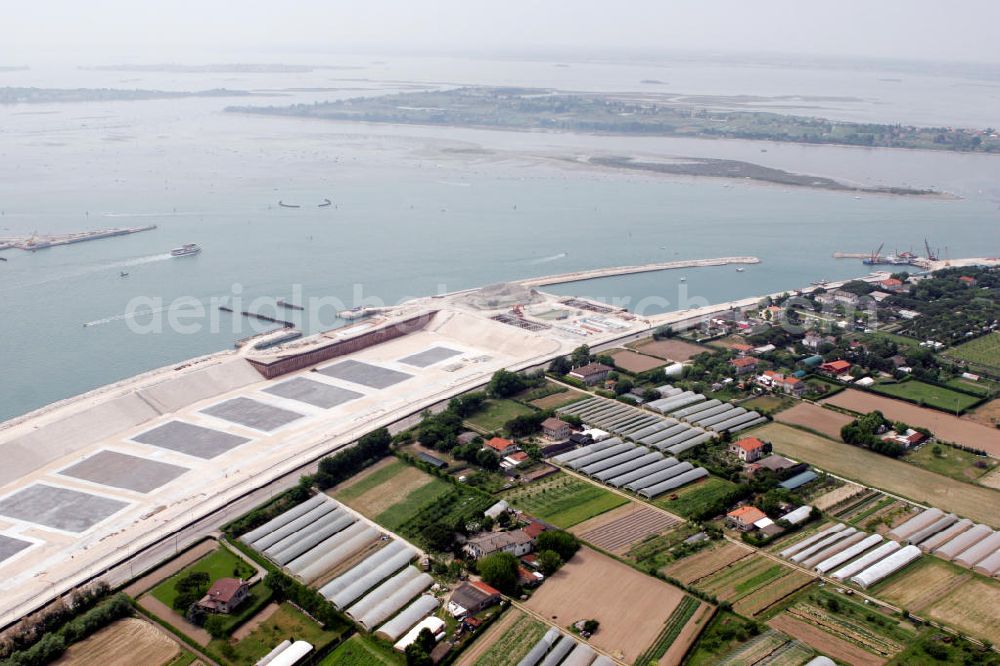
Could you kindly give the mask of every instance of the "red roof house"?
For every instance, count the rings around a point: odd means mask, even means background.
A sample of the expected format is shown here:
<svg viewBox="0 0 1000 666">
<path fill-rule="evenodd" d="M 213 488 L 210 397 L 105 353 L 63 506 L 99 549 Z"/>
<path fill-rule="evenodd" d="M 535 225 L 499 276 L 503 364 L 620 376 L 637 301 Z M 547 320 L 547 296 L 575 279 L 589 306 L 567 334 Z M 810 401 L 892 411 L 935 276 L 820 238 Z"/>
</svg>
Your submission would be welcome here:
<svg viewBox="0 0 1000 666">
<path fill-rule="evenodd" d="M 499 437 L 493 437 L 484 444 L 484 447 L 495 452 L 496 453 L 501 456 L 505 456 L 509 455 L 517 450 L 517 446 L 510 440 Z"/>
<path fill-rule="evenodd" d="M 726 523 L 730 526 L 742 531 L 749 531 L 753 529 L 754 523 L 767 517 L 764 512 L 751 505 L 746 505 L 729 512 L 726 516 Z"/>
<path fill-rule="evenodd" d="M 759 361 L 757 358 L 750 356 L 747 356 L 730 359 L 729 364 L 736 368 L 738 374 L 744 374 L 752 372 L 755 370 Z"/>
<path fill-rule="evenodd" d="M 765 443 L 754 437 L 748 437 L 731 443 L 729 448 L 730 452 L 736 454 L 742 462 L 753 462 L 761 458 L 766 448 Z"/>
<path fill-rule="evenodd" d="M 826 373 L 834 375 L 839 375 L 848 371 L 851 367 L 851 363 L 844 360 L 837 360 L 821 364 L 819 370 Z"/>
<path fill-rule="evenodd" d="M 249 585 L 240 578 L 222 578 L 214 582 L 205 596 L 197 602 L 198 606 L 210 612 L 228 614 L 246 600 L 249 595 Z"/>
</svg>

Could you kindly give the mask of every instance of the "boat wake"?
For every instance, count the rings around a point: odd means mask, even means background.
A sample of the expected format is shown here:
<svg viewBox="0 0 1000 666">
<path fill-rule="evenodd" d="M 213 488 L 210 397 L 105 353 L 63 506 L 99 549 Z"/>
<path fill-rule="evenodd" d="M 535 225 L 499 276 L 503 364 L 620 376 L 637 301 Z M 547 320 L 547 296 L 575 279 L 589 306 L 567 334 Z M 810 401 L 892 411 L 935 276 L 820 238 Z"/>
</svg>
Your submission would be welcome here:
<svg viewBox="0 0 1000 666">
<path fill-rule="evenodd" d="M 85 276 L 107 271 L 120 271 L 125 268 L 133 267 L 168 260 L 172 258 L 168 252 L 160 254 L 137 257 L 106 263 L 79 265 L 72 269 L 36 281 L 17 284 L 4 285 L 0 290 L 0 292 L 16 289 L 35 287 L 80 278 Z"/>
<path fill-rule="evenodd" d="M 84 323 L 82 327 L 92 327 L 135 318 L 141 316 L 156 314 L 168 310 L 167 306 L 160 308 L 153 308 L 145 309 L 134 312 L 124 313 Z"/>
<path fill-rule="evenodd" d="M 536 265 L 548 263 L 564 258 L 569 254 L 564 252 L 561 253 L 533 260 L 529 264 Z"/>
</svg>

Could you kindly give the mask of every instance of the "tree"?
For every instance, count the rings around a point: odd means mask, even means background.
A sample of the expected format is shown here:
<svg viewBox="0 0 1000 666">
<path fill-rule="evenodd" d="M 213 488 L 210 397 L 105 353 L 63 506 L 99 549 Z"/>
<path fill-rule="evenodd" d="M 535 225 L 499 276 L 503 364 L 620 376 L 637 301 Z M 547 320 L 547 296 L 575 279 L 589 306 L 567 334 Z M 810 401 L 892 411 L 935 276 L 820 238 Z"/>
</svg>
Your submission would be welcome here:
<svg viewBox="0 0 1000 666">
<path fill-rule="evenodd" d="M 557 356 L 550 364 L 548 369 L 550 373 L 561 376 L 567 374 L 572 368 L 572 364 L 566 356 Z"/>
<path fill-rule="evenodd" d="M 479 449 L 475 456 L 475 461 L 477 465 L 488 471 L 496 471 L 500 469 L 500 460 L 498 456 L 491 451 L 486 449 Z"/>
<path fill-rule="evenodd" d="M 585 365 L 589 363 L 591 358 L 589 347 L 585 344 L 578 347 L 571 352 L 570 359 L 573 367 L 577 367 Z"/>
<path fill-rule="evenodd" d="M 452 548 L 454 541 L 454 533 L 450 527 L 442 523 L 433 523 L 424 530 L 423 534 L 430 549 L 439 552 L 447 552 Z"/>
<path fill-rule="evenodd" d="M 600 624 L 598 620 L 594 619 L 589 619 L 584 622 L 583 627 L 583 631 L 588 634 L 593 635 L 598 629 Z"/>
<path fill-rule="evenodd" d="M 527 384 L 523 377 L 517 373 L 509 371 L 504 369 L 500 369 L 495 372 L 487 386 L 487 390 L 490 395 L 494 397 L 501 398 L 509 397 L 521 391 L 526 388 Z"/>
<path fill-rule="evenodd" d="M 536 538 L 535 549 L 539 551 L 551 550 L 558 554 L 563 561 L 568 561 L 580 547 L 579 541 L 573 534 L 559 530 L 546 530 Z"/>
<path fill-rule="evenodd" d="M 538 561 L 542 571 L 547 576 L 556 572 L 562 565 L 563 561 L 557 552 L 550 550 L 545 550 L 538 553 Z"/>
<path fill-rule="evenodd" d="M 498 552 L 481 558 L 477 563 L 477 569 L 483 580 L 494 587 L 507 594 L 513 594 L 517 589 L 519 561 L 513 554 L 506 552 Z"/>
<path fill-rule="evenodd" d="M 222 615 L 212 614 L 205 619 L 204 626 L 205 630 L 215 639 L 220 639 L 225 638 L 228 634 L 228 618 Z"/>
<path fill-rule="evenodd" d="M 174 588 L 177 594 L 173 602 L 173 608 L 179 611 L 186 612 L 192 605 L 203 597 L 207 593 L 211 581 L 208 573 L 195 571 L 184 575 L 175 583 Z"/>
<path fill-rule="evenodd" d="M 429 656 L 428 652 L 423 649 L 418 640 L 406 647 L 404 654 L 407 666 L 432 666 L 433 662 Z"/>
</svg>

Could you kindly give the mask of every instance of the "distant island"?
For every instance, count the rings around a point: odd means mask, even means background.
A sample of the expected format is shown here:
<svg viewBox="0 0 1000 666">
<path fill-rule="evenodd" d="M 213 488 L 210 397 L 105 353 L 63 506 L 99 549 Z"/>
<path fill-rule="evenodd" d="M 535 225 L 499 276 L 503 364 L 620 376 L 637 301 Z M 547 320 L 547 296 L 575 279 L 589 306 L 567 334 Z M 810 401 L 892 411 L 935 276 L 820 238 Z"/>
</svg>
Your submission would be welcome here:
<svg viewBox="0 0 1000 666">
<path fill-rule="evenodd" d="M 769 112 L 700 108 L 692 103 L 698 98 L 681 98 L 684 102 L 654 101 L 638 96 L 634 99 L 625 94 L 568 93 L 550 90 L 510 87 L 465 87 L 442 91 L 418 92 L 280 107 L 234 106 L 225 110 L 235 112 L 320 118 L 336 120 L 412 124 L 682 137 L 726 138 L 821 144 L 982 152 L 1000 152 L 1000 137 L 995 129 L 968 129 L 890 124 L 859 123 Z"/>
<path fill-rule="evenodd" d="M 925 196 L 939 196 L 943 193 L 934 190 L 899 187 L 863 187 L 846 184 L 830 178 L 796 173 L 738 160 L 689 157 L 677 158 L 671 161 L 644 162 L 623 156 L 613 156 L 601 157 L 595 156 L 587 159 L 586 163 L 607 167 L 679 175 L 724 178 L 745 179 L 782 185 L 858 193 Z"/>
<path fill-rule="evenodd" d="M 26 66 L 0 66 L 0 72 L 7 72 L 28 71 L 30 68 Z"/>
<path fill-rule="evenodd" d="M 306 73 L 321 69 L 359 69 L 359 67 L 345 66 L 291 65 L 293 64 L 267 63 L 263 64 L 247 63 L 188 65 L 164 63 L 143 65 L 139 64 L 126 64 L 79 67 L 80 70 L 95 71 L 145 72 L 192 73 Z"/>
<path fill-rule="evenodd" d="M 20 87 L 0 87 L 0 104 L 17 104 L 104 101 L 123 101 L 199 97 L 246 97 L 254 94 L 247 91 L 216 89 L 190 92 L 180 91 L 134 90 L 99 88 L 101 89 L 67 89 Z"/>
</svg>

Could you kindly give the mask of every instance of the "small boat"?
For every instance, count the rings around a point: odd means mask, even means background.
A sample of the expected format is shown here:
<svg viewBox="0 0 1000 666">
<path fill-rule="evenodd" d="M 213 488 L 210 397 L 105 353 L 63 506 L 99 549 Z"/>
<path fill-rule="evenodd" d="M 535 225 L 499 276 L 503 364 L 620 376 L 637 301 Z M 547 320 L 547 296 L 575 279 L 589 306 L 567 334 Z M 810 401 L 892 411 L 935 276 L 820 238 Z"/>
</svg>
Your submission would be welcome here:
<svg viewBox="0 0 1000 666">
<path fill-rule="evenodd" d="M 737 267 L 736 270 L 736 272 L 744 272 L 745 269 L 742 267 Z"/>
<path fill-rule="evenodd" d="M 130 274 L 127 272 L 122 271 L 119 276 L 123 278 L 128 276 Z"/>
<path fill-rule="evenodd" d="M 326 198 L 327 199 L 324 199 L 323 203 L 319 204 L 318 207 L 327 207 L 332 205 L 332 201 L 330 199 Z"/>
<path fill-rule="evenodd" d="M 280 200 L 279 200 L 278 204 L 280 207 L 289 208 L 298 208 L 302 207 L 300 205 L 292 204 L 287 204 Z"/>
<path fill-rule="evenodd" d="M 201 248 L 196 244 L 185 244 L 181 247 L 172 249 L 170 253 L 172 257 L 177 257 L 195 255 L 201 252 Z"/>
<path fill-rule="evenodd" d="M 686 282 L 686 277 L 683 276 L 679 278 L 681 282 Z"/>
<path fill-rule="evenodd" d="M 8 260 L 8 259 L 4 257 L 0 257 L 0 261 L 7 262 Z"/>
</svg>

